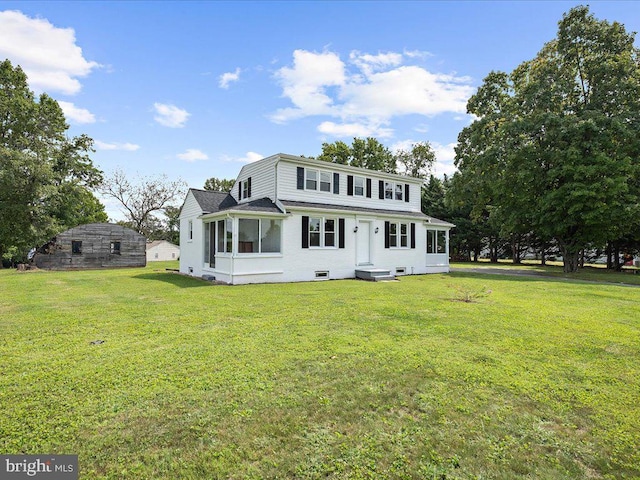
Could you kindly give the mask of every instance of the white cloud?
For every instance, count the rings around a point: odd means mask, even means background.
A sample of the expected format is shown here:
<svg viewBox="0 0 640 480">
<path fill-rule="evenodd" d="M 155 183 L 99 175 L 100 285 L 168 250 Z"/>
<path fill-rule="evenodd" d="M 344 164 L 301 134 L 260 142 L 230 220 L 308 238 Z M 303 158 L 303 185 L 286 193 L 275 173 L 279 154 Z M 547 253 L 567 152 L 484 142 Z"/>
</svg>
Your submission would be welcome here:
<svg viewBox="0 0 640 480">
<path fill-rule="evenodd" d="M 318 128 L 321 132 L 344 136 L 349 130 L 376 131 L 373 126 L 388 125 L 392 118 L 400 116 L 419 115 L 430 117 L 445 113 L 465 114 L 467 100 L 475 91 L 470 78 L 453 74 L 434 73 L 414 63 L 425 56 L 428 52 L 380 53 L 374 55 L 353 51 L 349 56 L 349 63 L 343 62 L 337 54 L 329 51 L 319 53 L 296 49 L 293 55 L 293 65 L 281 68 L 275 73 L 275 79 L 282 88 L 282 96 L 290 100 L 293 106 L 279 109 L 270 116 L 271 120 L 278 123 L 311 116 L 326 116 L 340 119 L 340 122 L 323 121 Z M 386 128 L 381 131 L 391 136 L 393 130 Z"/>
<path fill-rule="evenodd" d="M 342 86 L 345 82 L 345 66 L 337 54 L 330 52 L 316 53 L 303 50 L 295 50 L 293 54 L 293 67 L 283 67 L 276 72 L 275 77 L 283 89 L 283 96 L 289 98 L 296 108 L 279 109 L 271 118 L 275 123 L 283 123 L 291 119 L 312 115 L 321 115 L 334 114 L 333 100 L 326 90 L 330 87 Z"/>
<path fill-rule="evenodd" d="M 243 157 L 233 157 L 226 155 L 222 155 L 221 159 L 226 162 L 252 163 L 259 160 L 266 158 L 262 154 L 250 151 L 246 153 Z"/>
<path fill-rule="evenodd" d="M 457 143 L 451 143 L 444 145 L 437 143 L 431 143 L 436 155 L 436 163 L 434 166 L 434 176 L 441 177 L 445 174 L 450 177 L 457 169 L 454 164 L 455 154 L 454 148 L 456 147 Z"/>
<path fill-rule="evenodd" d="M 235 82 L 239 80 L 239 77 L 241 72 L 241 68 L 236 68 L 235 72 L 228 72 L 220 75 L 219 80 L 219 87 L 224 89 L 228 89 L 231 82 Z"/>
<path fill-rule="evenodd" d="M 341 138 L 366 137 L 387 138 L 391 137 L 394 132 L 392 129 L 383 127 L 378 125 L 371 125 L 360 123 L 345 123 L 339 124 L 329 121 L 324 121 L 317 128 L 319 132 L 336 137 Z"/>
<path fill-rule="evenodd" d="M 95 117 L 89 110 L 77 107 L 72 103 L 64 101 L 58 101 L 59 106 L 60 106 L 66 118 L 70 123 L 81 124 L 86 124 L 95 123 Z"/>
<path fill-rule="evenodd" d="M 397 66 L 401 64 L 403 60 L 403 55 L 398 53 L 391 52 L 387 53 L 380 53 L 376 55 L 366 54 L 362 54 L 357 51 L 352 51 L 349 57 L 352 63 L 358 67 L 367 76 L 368 76 L 375 71 L 384 70 L 385 68 Z"/>
<path fill-rule="evenodd" d="M 200 150 L 196 149 L 187 149 L 184 153 L 178 154 L 176 157 L 187 162 L 192 162 L 204 160 L 208 160 L 208 155 Z"/>
<path fill-rule="evenodd" d="M 172 128 L 179 128 L 184 127 L 187 120 L 190 115 L 187 111 L 174 105 L 158 103 L 154 103 L 154 110 L 158 115 L 153 118 L 160 124 Z"/>
<path fill-rule="evenodd" d="M 99 140 L 95 140 L 96 149 L 101 150 L 112 150 L 133 151 L 137 151 L 140 147 L 139 145 L 130 143 L 109 143 L 103 142 Z"/>
<path fill-rule="evenodd" d="M 58 28 L 45 19 L 28 17 L 21 12 L 8 10 L 0 12 L 0 59 L 8 58 L 14 65 L 20 65 L 28 76 L 29 84 L 31 88 L 37 91 L 58 92 L 63 94 L 72 95 L 78 93 L 82 87 L 78 79 L 89 75 L 93 69 L 102 66 L 96 62 L 86 60 L 80 47 L 76 45 L 75 31 L 71 28 Z"/>
<path fill-rule="evenodd" d="M 413 50 L 404 50 L 404 55 L 410 58 L 416 58 L 423 59 L 434 56 L 434 55 L 427 51 Z"/>
</svg>

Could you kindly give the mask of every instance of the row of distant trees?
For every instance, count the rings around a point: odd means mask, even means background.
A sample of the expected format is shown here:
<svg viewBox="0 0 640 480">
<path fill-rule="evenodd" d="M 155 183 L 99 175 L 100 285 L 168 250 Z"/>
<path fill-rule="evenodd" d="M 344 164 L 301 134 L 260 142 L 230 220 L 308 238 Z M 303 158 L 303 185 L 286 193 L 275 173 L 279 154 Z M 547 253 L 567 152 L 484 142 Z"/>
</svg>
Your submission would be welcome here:
<svg viewBox="0 0 640 480">
<path fill-rule="evenodd" d="M 559 255 L 569 273 L 594 256 L 607 256 L 609 268 L 619 268 L 622 253 L 637 253 L 640 248 L 640 52 L 634 46 L 634 37 L 621 24 L 598 20 L 583 6 L 571 9 L 559 23 L 558 34 L 532 59 L 524 62 L 510 73 L 492 71 L 468 102 L 467 110 L 476 119 L 459 134 L 455 163 L 458 170 L 451 178 L 438 179 L 431 174 L 436 155 L 428 141 L 416 143 L 407 151 L 392 152 L 375 138 L 355 138 L 350 145 L 344 142 L 324 143 L 318 160 L 423 178 L 422 207 L 425 213 L 457 224 L 451 235 L 451 254 L 461 259 L 509 257 L 518 263 L 525 252 L 533 252 L 542 260 Z M 28 87 L 25 72 L 6 61 L 0 64 L 0 258 L 12 261 L 22 258 L 31 246 L 40 244 L 60 231 L 85 223 L 108 220 L 104 208 L 93 193 L 99 191 L 119 202 L 126 217 L 125 224 L 154 240 L 162 238 L 178 243 L 178 209 L 172 202 L 184 196 L 186 184 L 163 177 L 132 180 L 119 170 L 106 177 L 89 159 L 93 141 L 85 135 L 69 138 L 63 114 L 57 102 L 45 94 L 36 99 Z M 204 189 L 230 191 L 234 180 L 212 177 L 205 182 Z"/>
</svg>

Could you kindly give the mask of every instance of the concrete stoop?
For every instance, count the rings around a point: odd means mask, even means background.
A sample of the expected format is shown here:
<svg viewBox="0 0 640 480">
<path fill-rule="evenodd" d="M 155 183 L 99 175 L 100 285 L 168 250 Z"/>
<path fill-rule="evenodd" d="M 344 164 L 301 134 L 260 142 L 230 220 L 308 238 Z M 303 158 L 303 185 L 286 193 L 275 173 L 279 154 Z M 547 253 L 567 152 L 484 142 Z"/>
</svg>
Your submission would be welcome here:
<svg viewBox="0 0 640 480">
<path fill-rule="evenodd" d="M 359 269 L 356 269 L 355 274 L 356 274 L 356 278 L 369 281 L 390 281 L 396 279 L 395 275 L 392 275 L 389 270 L 377 268 L 363 268 Z"/>
</svg>

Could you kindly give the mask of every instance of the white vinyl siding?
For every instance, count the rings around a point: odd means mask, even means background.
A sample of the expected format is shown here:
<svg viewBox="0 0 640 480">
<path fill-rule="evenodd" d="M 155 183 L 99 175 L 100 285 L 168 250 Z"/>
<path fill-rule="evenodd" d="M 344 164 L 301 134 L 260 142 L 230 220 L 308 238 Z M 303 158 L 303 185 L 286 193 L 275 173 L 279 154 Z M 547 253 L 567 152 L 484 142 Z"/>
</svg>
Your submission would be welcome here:
<svg viewBox="0 0 640 480">
<path fill-rule="evenodd" d="M 306 187 L 308 170 L 326 171 L 319 168 L 315 168 L 302 164 L 298 164 L 292 161 L 281 160 L 278 164 L 275 176 L 277 180 L 277 196 L 279 200 L 287 200 L 326 204 L 401 211 L 420 212 L 421 181 L 414 179 L 396 176 L 399 180 L 391 181 L 383 174 L 379 172 L 353 168 L 332 164 L 333 170 L 327 168 L 326 172 L 339 174 L 338 194 L 320 191 L 320 176 L 316 176 L 316 190 L 298 189 L 297 167 L 304 167 L 303 187 Z M 395 184 L 404 185 L 409 184 L 410 194 L 408 203 L 403 189 L 402 201 L 395 200 Z M 379 184 L 380 180 L 391 184 L 390 200 L 379 199 Z M 348 195 L 348 175 L 354 175 L 354 195 Z M 362 178 L 364 195 L 356 194 L 357 178 Z M 371 179 L 371 198 L 366 197 L 366 178 Z M 252 192 L 253 199 L 260 197 Z M 330 191 L 334 191 L 333 182 Z M 257 183 L 255 176 L 252 181 Z"/>
</svg>

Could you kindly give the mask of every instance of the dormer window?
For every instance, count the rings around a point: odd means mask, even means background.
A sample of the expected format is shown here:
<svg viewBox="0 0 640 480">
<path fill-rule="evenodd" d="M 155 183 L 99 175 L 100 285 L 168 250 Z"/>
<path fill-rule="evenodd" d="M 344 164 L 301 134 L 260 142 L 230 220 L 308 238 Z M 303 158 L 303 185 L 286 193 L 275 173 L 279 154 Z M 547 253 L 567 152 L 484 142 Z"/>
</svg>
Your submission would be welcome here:
<svg viewBox="0 0 640 480">
<path fill-rule="evenodd" d="M 403 200 L 403 185 L 401 184 L 395 184 L 395 199 L 398 200 Z"/>
<path fill-rule="evenodd" d="M 386 181 L 384 185 L 385 199 L 393 199 L 393 192 L 394 184 Z"/>
<path fill-rule="evenodd" d="M 242 182 L 241 183 L 241 199 L 251 198 L 251 177 L 248 178 L 248 179 Z"/>
<path fill-rule="evenodd" d="M 362 177 L 356 177 L 358 176 L 354 177 L 354 195 L 359 196 L 364 196 L 365 188 L 365 179 Z"/>
<path fill-rule="evenodd" d="M 306 172 L 306 179 L 305 188 L 308 190 L 317 190 L 318 171 L 314 170 L 307 169 Z"/>
<path fill-rule="evenodd" d="M 331 173 L 329 172 L 320 172 L 320 190 L 324 192 L 331 192 Z"/>
</svg>

